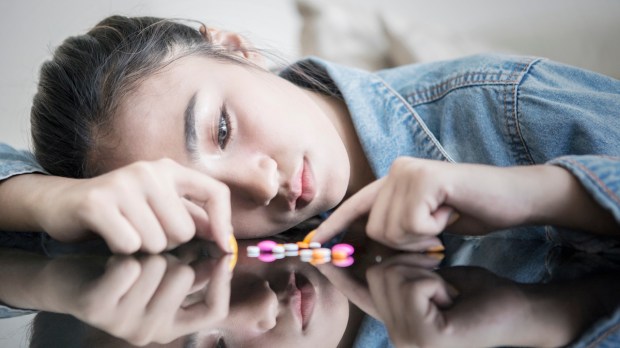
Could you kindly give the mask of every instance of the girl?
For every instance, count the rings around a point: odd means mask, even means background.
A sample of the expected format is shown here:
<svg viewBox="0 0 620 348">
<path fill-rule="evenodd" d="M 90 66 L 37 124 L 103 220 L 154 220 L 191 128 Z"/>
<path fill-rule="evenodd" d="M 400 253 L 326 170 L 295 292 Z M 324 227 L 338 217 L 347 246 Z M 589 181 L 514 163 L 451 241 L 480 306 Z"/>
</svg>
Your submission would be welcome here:
<svg viewBox="0 0 620 348">
<path fill-rule="evenodd" d="M 442 247 L 438 235 L 448 226 L 452 232 L 477 234 L 519 225 L 550 225 L 616 235 L 620 218 L 620 117 L 620 84 L 614 79 L 540 59 L 523 57 L 481 56 L 397 68 L 374 73 L 343 67 L 315 58 L 299 61 L 276 75 L 261 67 L 262 56 L 237 34 L 155 18 L 129 18 L 116 16 L 105 19 L 84 35 L 68 38 L 43 66 L 31 113 L 34 157 L 1 146 L 0 229 L 15 231 L 44 231 L 59 241 L 77 241 L 94 233 L 102 237 L 114 253 L 161 252 L 196 236 L 213 239 L 227 251 L 232 233 L 239 238 L 259 237 L 281 232 L 346 200 L 318 229 L 315 240 L 326 241 L 362 215 L 369 214 L 366 232 L 372 238 L 399 249 L 420 250 Z"/>
</svg>

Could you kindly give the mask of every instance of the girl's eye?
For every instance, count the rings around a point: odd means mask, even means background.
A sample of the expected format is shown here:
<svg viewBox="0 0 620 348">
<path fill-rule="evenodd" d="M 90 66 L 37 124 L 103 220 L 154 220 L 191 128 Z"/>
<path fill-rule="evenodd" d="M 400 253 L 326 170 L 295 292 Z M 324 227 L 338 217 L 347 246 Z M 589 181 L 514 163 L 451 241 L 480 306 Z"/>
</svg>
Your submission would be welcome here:
<svg viewBox="0 0 620 348">
<path fill-rule="evenodd" d="M 225 149 L 229 141 L 231 132 L 230 117 L 227 111 L 225 105 L 221 109 L 220 120 L 219 118 L 217 133 L 217 139 L 218 145 L 222 150 Z"/>
</svg>

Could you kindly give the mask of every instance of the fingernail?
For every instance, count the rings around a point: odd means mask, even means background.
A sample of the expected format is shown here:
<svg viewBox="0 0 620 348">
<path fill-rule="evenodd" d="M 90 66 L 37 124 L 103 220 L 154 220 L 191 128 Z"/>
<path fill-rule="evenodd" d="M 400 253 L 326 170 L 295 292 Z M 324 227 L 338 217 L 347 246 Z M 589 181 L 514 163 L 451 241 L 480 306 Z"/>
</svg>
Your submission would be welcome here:
<svg viewBox="0 0 620 348">
<path fill-rule="evenodd" d="M 237 255 L 238 251 L 238 245 L 234 235 L 231 234 L 229 238 L 229 248 L 231 252 L 235 255 Z"/>
<path fill-rule="evenodd" d="M 456 222 L 460 217 L 460 214 L 456 211 L 451 214 L 449 219 L 447 223 L 447 226 L 449 226 Z"/>
<path fill-rule="evenodd" d="M 232 272 L 235 267 L 237 262 L 238 256 L 237 252 L 236 252 L 232 254 L 231 257 L 229 264 L 229 270 Z"/>
<path fill-rule="evenodd" d="M 312 240 L 312 239 L 316 233 L 316 229 L 308 233 L 303 240 L 303 242 L 309 244 Z"/>
<path fill-rule="evenodd" d="M 428 256 L 435 259 L 439 261 L 443 260 L 445 258 L 445 254 L 443 253 L 437 252 L 427 253 Z"/>
<path fill-rule="evenodd" d="M 431 247 L 426 250 L 426 252 L 433 253 L 443 252 L 445 249 L 446 248 L 442 245 L 437 245 L 432 247 Z"/>
</svg>

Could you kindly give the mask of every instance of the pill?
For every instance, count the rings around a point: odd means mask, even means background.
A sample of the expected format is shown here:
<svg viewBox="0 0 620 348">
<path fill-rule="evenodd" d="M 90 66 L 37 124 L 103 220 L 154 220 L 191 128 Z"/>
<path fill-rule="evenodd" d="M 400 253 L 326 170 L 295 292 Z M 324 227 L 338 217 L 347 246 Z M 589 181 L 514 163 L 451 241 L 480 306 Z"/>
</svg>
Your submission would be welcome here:
<svg viewBox="0 0 620 348">
<path fill-rule="evenodd" d="M 259 246 L 260 251 L 265 252 L 271 252 L 273 248 L 273 247 L 277 245 L 277 243 L 271 240 L 265 240 L 258 243 L 258 248 Z"/>
<path fill-rule="evenodd" d="M 257 246 L 253 245 L 251 246 L 247 246 L 247 252 L 248 256 L 253 257 L 255 257 L 259 255 L 260 253 L 260 248 Z"/>
<path fill-rule="evenodd" d="M 309 247 L 308 243 L 302 242 L 298 242 L 296 243 L 300 250 L 301 249 L 308 249 Z"/>
<path fill-rule="evenodd" d="M 349 256 L 345 251 L 341 250 L 332 250 L 332 252 L 331 254 L 333 259 L 345 259 Z"/>
<path fill-rule="evenodd" d="M 327 248 L 317 248 L 319 249 L 314 249 L 313 252 L 312 256 L 315 258 L 331 257 L 331 250 Z"/>
<path fill-rule="evenodd" d="M 286 256 L 285 255 L 284 253 L 273 253 L 275 254 L 271 254 L 273 255 L 275 259 L 282 259 Z"/>
<path fill-rule="evenodd" d="M 354 247 L 349 244 L 344 243 L 340 243 L 335 245 L 332 247 L 332 252 L 337 251 L 341 251 L 345 252 L 348 256 L 352 255 L 354 252 Z"/>
<path fill-rule="evenodd" d="M 331 258 L 328 257 L 318 258 L 313 257 L 309 262 L 313 265 L 318 265 L 327 263 L 331 261 Z"/>
<path fill-rule="evenodd" d="M 299 252 L 296 250 L 287 250 L 289 251 L 285 251 L 284 255 L 288 257 L 294 257 L 299 255 Z"/>
<path fill-rule="evenodd" d="M 293 243 L 287 243 L 285 244 L 284 245 L 284 249 L 287 251 L 295 251 L 299 249 L 299 246 L 297 244 Z"/>
<path fill-rule="evenodd" d="M 285 249 L 284 250 L 284 246 L 280 245 L 276 245 L 272 248 L 271 252 L 274 253 L 284 253 Z"/>
<path fill-rule="evenodd" d="M 354 261 L 353 257 L 350 257 L 350 256 L 343 259 L 338 259 L 334 258 L 331 263 L 338 267 L 348 267 L 354 263 Z"/>
<path fill-rule="evenodd" d="M 303 240 L 304 243 L 310 244 L 310 243 L 316 232 L 316 230 L 313 230 L 307 234 Z"/>
<path fill-rule="evenodd" d="M 311 249 L 314 249 L 321 248 L 321 244 L 318 242 L 312 242 L 308 244 Z"/>
<path fill-rule="evenodd" d="M 300 255 L 300 260 L 303 262 L 310 262 L 312 259 L 312 255 Z"/>
<path fill-rule="evenodd" d="M 300 256 L 303 257 L 312 257 L 313 251 L 314 250 L 307 249 L 303 249 L 299 251 Z"/>
<path fill-rule="evenodd" d="M 263 253 L 258 256 L 258 259 L 264 262 L 272 262 L 276 260 L 276 256 L 274 254 L 268 253 Z"/>
</svg>

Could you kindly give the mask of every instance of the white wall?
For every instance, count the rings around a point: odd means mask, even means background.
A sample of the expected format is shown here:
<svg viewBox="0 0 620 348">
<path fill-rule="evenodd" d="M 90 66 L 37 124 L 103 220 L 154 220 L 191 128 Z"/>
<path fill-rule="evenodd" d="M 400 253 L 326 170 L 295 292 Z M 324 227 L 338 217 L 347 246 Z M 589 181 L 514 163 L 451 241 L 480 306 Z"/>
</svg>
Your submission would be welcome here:
<svg viewBox="0 0 620 348">
<path fill-rule="evenodd" d="M 65 0 L 46 1 L 42 0 L 1 0 L 0 5 L 0 96 L 0 141 L 21 148 L 29 147 L 29 116 L 31 101 L 36 89 L 36 83 L 40 64 L 51 56 L 51 52 L 68 36 L 82 34 L 104 17 L 112 14 L 133 15 L 146 15 L 198 19 L 209 25 L 237 31 L 247 36 L 260 47 L 276 48 L 285 58 L 295 58 L 299 50 L 298 43 L 299 21 L 292 0 L 200 0 L 196 1 L 186 0 L 177 1 L 155 0 L 99 0 L 95 1 Z"/>
</svg>

